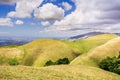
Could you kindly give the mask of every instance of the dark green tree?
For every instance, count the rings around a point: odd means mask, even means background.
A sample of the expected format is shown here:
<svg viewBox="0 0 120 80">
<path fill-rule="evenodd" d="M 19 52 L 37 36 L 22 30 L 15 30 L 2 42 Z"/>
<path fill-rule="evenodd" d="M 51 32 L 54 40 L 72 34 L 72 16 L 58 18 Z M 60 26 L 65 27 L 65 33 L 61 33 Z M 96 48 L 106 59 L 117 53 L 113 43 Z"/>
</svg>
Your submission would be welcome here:
<svg viewBox="0 0 120 80">
<path fill-rule="evenodd" d="M 56 65 L 67 64 L 71 63 L 70 62 L 68 58 L 64 58 L 62 59 L 58 59 L 58 60 L 54 62 L 50 60 L 45 63 L 45 66 Z"/>
<path fill-rule="evenodd" d="M 54 62 L 53 62 L 50 60 L 46 62 L 45 66 L 55 65 L 54 64 Z"/>
<path fill-rule="evenodd" d="M 120 53 L 119 56 L 115 57 L 117 56 L 113 57 L 108 57 L 104 59 L 99 63 L 99 67 L 105 70 L 119 74 L 120 74 Z"/>
<path fill-rule="evenodd" d="M 59 59 L 57 62 L 57 64 L 69 64 L 70 62 L 68 58 L 62 58 L 64 59 Z"/>
</svg>

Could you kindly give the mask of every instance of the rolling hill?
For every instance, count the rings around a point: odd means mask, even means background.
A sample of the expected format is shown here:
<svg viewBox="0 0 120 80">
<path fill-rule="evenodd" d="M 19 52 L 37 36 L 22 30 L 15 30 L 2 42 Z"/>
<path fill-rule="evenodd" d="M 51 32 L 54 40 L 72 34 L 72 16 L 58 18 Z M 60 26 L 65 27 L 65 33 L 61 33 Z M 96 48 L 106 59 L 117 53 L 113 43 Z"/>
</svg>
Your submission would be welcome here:
<svg viewBox="0 0 120 80">
<path fill-rule="evenodd" d="M 120 37 L 116 35 L 112 34 L 100 34 L 102 35 L 98 35 L 84 39 L 75 41 L 60 40 L 50 39 L 38 39 L 31 42 L 27 44 L 20 46 L 16 46 L 10 47 L 12 46 L 2 47 L 0 49 L 0 80 L 118 80 L 120 79 L 120 75 L 114 74 L 116 73 L 108 72 L 103 70 L 98 67 L 97 63 L 103 59 L 108 56 L 116 56 L 119 54 L 120 48 L 119 43 L 120 45 Z M 71 61 L 70 65 L 60 65 L 45 67 L 43 67 L 47 61 L 52 60 L 52 61 L 56 61 L 62 58 L 67 58 Z M 10 66 L 9 64 L 9 60 L 14 60 L 15 57 L 19 63 L 19 65 L 17 66 Z"/>
<path fill-rule="evenodd" d="M 86 53 L 89 51 L 89 50 L 101 45 L 114 38 L 118 37 L 120 37 L 114 34 L 101 34 L 99 35 L 94 36 L 84 39 L 79 39 L 75 41 L 63 41 L 72 48 L 78 49 L 81 54 Z"/>
<path fill-rule="evenodd" d="M 77 54 L 78 56 L 79 52 L 71 48 L 67 45 L 59 40 L 47 39 L 40 39 L 36 40 L 28 44 L 21 46 L 22 50 L 23 48 L 26 53 L 26 57 L 25 55 L 23 62 L 24 65 L 27 65 L 32 66 L 30 65 L 37 66 L 44 66 L 46 62 L 50 60 L 55 61 L 56 61 L 61 58 L 69 58 L 70 61 L 74 59 L 76 56 Z"/>
<path fill-rule="evenodd" d="M 113 56 L 118 56 L 120 51 L 120 37 L 116 38 L 115 38 L 109 41 L 103 45 L 99 46 L 94 49 L 90 50 L 88 53 L 78 57 L 71 62 L 71 65 L 87 65 L 94 66 L 92 65 L 96 66 L 95 65 L 97 66 L 97 63 L 101 62 L 100 61 L 108 56 L 112 57 Z"/>
<path fill-rule="evenodd" d="M 1 64 L 7 64 L 9 59 L 17 58 L 17 60 L 20 64 L 30 66 L 44 66 L 47 61 L 51 60 L 55 62 L 56 61 L 61 58 L 67 58 L 71 61 L 76 58 L 76 57 L 80 55 L 88 52 L 89 50 L 94 48 L 107 42 L 108 40 L 118 37 L 117 35 L 111 34 L 103 34 L 95 36 L 80 40 L 76 41 L 72 42 L 74 41 L 59 40 L 51 39 L 38 39 L 31 42 L 27 44 L 21 46 L 9 47 L 4 47 L 0 48 L 0 54 Z M 1 59 L 5 58 L 4 59 L 4 60 Z M 19 54 L 19 59 L 18 57 Z"/>
<path fill-rule="evenodd" d="M 47 39 L 39 39 L 25 45 L 21 46 L 22 49 L 24 49 L 26 57 L 25 55 L 23 62 L 24 65 L 27 65 L 32 66 L 30 65 L 37 66 L 44 66 L 46 62 L 50 60 L 55 61 L 56 61 L 61 58 L 67 58 L 71 61 L 77 57 L 77 56 L 86 52 L 93 48 L 94 48 L 104 43 L 113 38 L 119 37 L 118 36 L 111 34 L 103 34 L 101 35 L 100 35 L 92 37 L 82 40 L 74 42 L 63 41 L 59 40 Z"/>
</svg>

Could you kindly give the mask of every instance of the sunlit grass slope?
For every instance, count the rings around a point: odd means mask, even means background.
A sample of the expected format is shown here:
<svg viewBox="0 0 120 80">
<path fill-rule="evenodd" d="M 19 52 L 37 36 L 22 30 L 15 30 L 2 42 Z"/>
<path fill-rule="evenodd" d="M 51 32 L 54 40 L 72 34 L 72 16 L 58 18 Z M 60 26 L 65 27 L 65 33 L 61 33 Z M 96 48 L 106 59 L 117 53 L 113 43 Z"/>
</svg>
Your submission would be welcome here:
<svg viewBox="0 0 120 80">
<path fill-rule="evenodd" d="M 62 65 L 60 66 L 56 66 L 44 67 L 40 68 L 30 67 L 18 66 L 14 67 L 6 66 L 1 66 L 0 69 L 0 80 L 120 80 L 120 76 L 116 74 L 109 72 L 105 71 L 95 67 L 79 66 L 68 66 Z"/>
<path fill-rule="evenodd" d="M 73 41 L 65 41 L 66 44 L 73 48 L 78 49 L 80 53 L 85 53 L 89 51 L 89 50 L 94 48 L 107 42 L 107 41 L 112 39 L 118 37 L 117 35 L 113 34 L 100 34 L 102 35 L 98 35 L 94 36 L 84 39 L 72 42 Z"/>
<path fill-rule="evenodd" d="M 36 66 L 44 66 L 46 62 L 50 60 L 55 61 L 56 61 L 61 58 L 69 58 L 70 61 L 74 59 L 78 54 L 79 53 L 75 50 L 69 47 L 68 45 L 64 43 L 59 40 L 47 39 L 39 39 L 37 40 L 36 40 L 28 44 L 21 46 L 20 48 L 24 50 L 25 54 L 25 56 L 23 62 L 24 65 L 28 65 L 33 66 L 31 65 Z"/>
<path fill-rule="evenodd" d="M 109 41 L 103 45 L 99 46 L 96 48 L 89 51 L 88 53 L 78 57 L 71 62 L 71 65 L 76 65 L 80 64 L 87 65 L 98 65 L 96 64 L 100 62 L 100 61 L 108 56 L 112 57 L 113 56 L 118 56 L 120 51 L 120 37 L 116 38 L 115 38 Z"/>
<path fill-rule="evenodd" d="M 8 60 L 11 59 L 15 58 L 19 61 L 17 62 L 21 62 L 23 57 L 24 53 L 23 51 L 17 48 L 11 48 L 7 47 L 4 47 L 0 48 L 0 65 L 8 65 Z"/>
</svg>

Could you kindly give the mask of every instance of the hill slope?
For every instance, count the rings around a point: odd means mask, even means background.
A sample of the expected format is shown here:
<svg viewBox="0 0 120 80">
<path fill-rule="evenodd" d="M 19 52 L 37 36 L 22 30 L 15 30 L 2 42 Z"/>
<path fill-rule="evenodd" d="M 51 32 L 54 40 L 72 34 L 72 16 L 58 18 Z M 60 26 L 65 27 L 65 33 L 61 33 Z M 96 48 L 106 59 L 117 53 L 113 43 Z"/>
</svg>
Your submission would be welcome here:
<svg viewBox="0 0 120 80">
<path fill-rule="evenodd" d="M 96 47 L 101 45 L 114 38 L 120 37 L 114 34 L 102 34 L 100 35 L 93 36 L 85 39 L 80 40 L 82 39 L 79 40 L 79 39 L 76 41 L 66 41 L 64 42 L 72 48 L 78 49 L 81 54 L 86 53 L 91 49 L 96 48 Z"/>
<path fill-rule="evenodd" d="M 39 66 L 44 66 L 46 62 L 50 60 L 55 61 L 56 61 L 61 58 L 69 58 L 70 61 L 74 59 L 79 52 L 78 52 L 71 48 L 67 45 L 59 40 L 45 39 L 38 39 L 40 40 L 36 40 L 28 44 L 21 46 L 22 49 L 23 47 L 24 51 L 25 49 L 26 55 L 24 58 L 24 62 L 23 60 L 24 65 L 28 65 Z"/>
<path fill-rule="evenodd" d="M 105 43 L 106 42 L 111 39 L 118 37 L 117 35 L 111 34 L 101 34 L 103 35 L 99 35 L 91 37 L 86 39 L 75 41 L 76 42 L 62 40 L 46 39 L 41 39 L 35 40 L 29 43 L 22 46 L 8 47 L 4 47 L 0 48 L 0 64 L 8 63 L 8 59 L 11 58 L 9 59 L 13 58 L 17 58 L 18 62 L 21 64 L 29 66 L 44 66 L 46 62 L 50 60 L 55 61 L 56 61 L 61 58 L 69 58 L 70 61 L 74 59 L 79 55 L 85 53 L 87 53 L 89 50 L 94 48 Z M 6 60 L 2 60 L 3 58 L 7 58 Z M 18 56 L 19 54 L 19 58 Z"/>
<path fill-rule="evenodd" d="M 3 66 L 5 67 L 1 66 L 0 69 L 1 69 L 0 72 L 0 79 L 3 80 L 119 80 L 120 78 L 120 76 L 116 74 L 102 70 L 98 68 L 93 67 L 81 66 L 67 66 L 63 65 L 65 66 L 61 65 L 63 66 L 53 66 L 41 68 L 30 67 L 18 66 L 17 67 Z"/>
<path fill-rule="evenodd" d="M 80 64 L 87 65 L 95 65 L 93 64 L 97 65 L 98 61 L 99 63 L 100 61 L 108 56 L 118 56 L 120 51 L 120 37 L 113 39 L 109 41 L 103 45 L 99 46 L 94 49 L 93 49 L 86 54 L 78 57 L 71 62 L 71 65 L 76 65 Z"/>
<path fill-rule="evenodd" d="M 102 70 L 98 68 L 97 67 L 97 63 L 107 56 L 114 56 L 120 54 L 118 53 L 120 50 L 120 37 L 117 36 L 113 34 L 101 34 L 103 35 L 99 35 L 91 37 L 86 39 L 80 40 L 74 42 L 61 40 L 45 39 L 39 39 L 31 42 L 27 44 L 22 46 L 10 47 L 4 47 L 0 48 L 0 62 L 4 59 L 6 58 L 6 60 L 3 60 L 5 65 L 9 59 L 10 58 L 17 58 L 21 65 L 24 65 L 31 66 L 33 67 L 19 66 L 0 66 L 0 80 L 119 80 L 120 78 L 120 76 L 116 74 Z M 69 58 L 70 61 L 72 61 L 70 65 L 61 65 L 45 67 L 40 67 L 43 66 L 44 66 L 46 62 L 50 60 L 55 61 L 61 58 L 65 58 L 65 57 Z M 83 53 L 87 53 L 88 54 L 83 54 Z M 81 55 L 78 57 L 76 56 Z"/>
</svg>

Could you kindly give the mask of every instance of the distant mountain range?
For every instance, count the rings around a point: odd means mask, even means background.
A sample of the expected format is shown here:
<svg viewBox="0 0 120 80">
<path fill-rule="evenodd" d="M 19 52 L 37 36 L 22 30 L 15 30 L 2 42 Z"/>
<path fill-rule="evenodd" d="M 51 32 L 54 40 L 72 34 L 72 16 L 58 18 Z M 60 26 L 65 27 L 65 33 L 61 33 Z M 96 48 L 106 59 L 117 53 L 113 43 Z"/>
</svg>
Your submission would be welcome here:
<svg viewBox="0 0 120 80">
<path fill-rule="evenodd" d="M 4 46 L 13 45 L 20 45 L 25 44 L 35 39 L 24 37 L 8 37 L 0 36 L 0 46 Z"/>
<path fill-rule="evenodd" d="M 102 34 L 106 34 L 102 32 L 90 32 L 88 33 L 87 33 L 75 36 L 69 38 L 72 39 L 77 39 L 86 38 L 97 35 Z"/>
<path fill-rule="evenodd" d="M 69 40 L 74 40 L 87 38 L 89 37 L 98 35 L 103 34 L 113 34 L 120 35 L 120 33 L 113 33 L 101 32 L 90 32 L 88 33 L 87 33 L 75 36 L 69 38 Z"/>
</svg>

